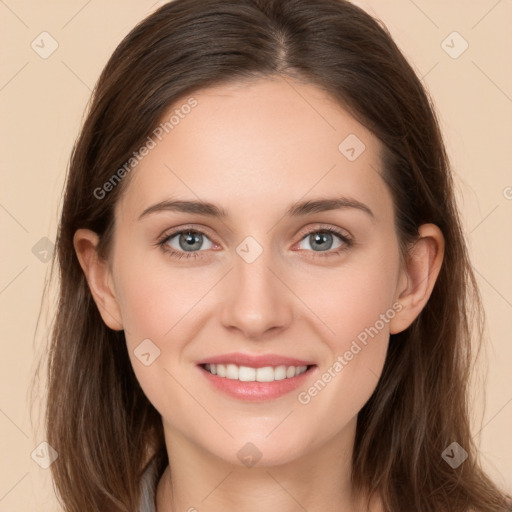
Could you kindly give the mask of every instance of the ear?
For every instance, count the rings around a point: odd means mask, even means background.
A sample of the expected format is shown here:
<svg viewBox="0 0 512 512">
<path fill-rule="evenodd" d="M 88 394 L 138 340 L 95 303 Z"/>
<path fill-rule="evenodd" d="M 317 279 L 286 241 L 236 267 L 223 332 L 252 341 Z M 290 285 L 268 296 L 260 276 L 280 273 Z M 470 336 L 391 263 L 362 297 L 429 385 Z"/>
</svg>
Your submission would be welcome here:
<svg viewBox="0 0 512 512">
<path fill-rule="evenodd" d="M 444 237 L 439 227 L 434 224 L 423 224 L 419 229 L 419 239 L 414 243 L 407 256 L 406 268 L 401 271 L 397 293 L 397 299 L 402 308 L 390 322 L 390 334 L 396 334 L 408 328 L 421 312 L 430 297 L 441 268 L 444 254 Z"/>
<path fill-rule="evenodd" d="M 114 330 L 123 330 L 122 319 L 119 306 L 116 297 L 110 268 L 107 261 L 99 257 L 97 250 L 99 239 L 98 235 L 93 231 L 86 229 L 80 229 L 75 232 L 73 240 L 74 247 L 80 264 L 85 276 L 95 302 L 104 321 L 107 326 Z"/>
</svg>

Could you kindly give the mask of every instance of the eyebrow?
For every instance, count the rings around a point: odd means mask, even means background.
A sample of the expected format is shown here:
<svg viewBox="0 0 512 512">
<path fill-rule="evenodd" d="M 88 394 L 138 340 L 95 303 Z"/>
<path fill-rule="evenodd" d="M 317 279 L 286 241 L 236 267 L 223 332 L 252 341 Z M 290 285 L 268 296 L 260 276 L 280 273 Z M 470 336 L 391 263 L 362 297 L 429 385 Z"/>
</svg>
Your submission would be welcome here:
<svg viewBox="0 0 512 512">
<path fill-rule="evenodd" d="M 333 198 L 323 198 L 297 202 L 291 205 L 286 212 L 284 216 L 291 217 L 298 217 L 314 213 L 342 209 L 357 209 L 367 214 L 374 220 L 375 216 L 371 209 L 363 203 L 355 199 L 346 197 L 337 197 Z M 226 210 L 221 207 L 209 202 L 201 201 L 177 200 L 164 200 L 149 207 L 144 210 L 139 217 L 139 220 L 151 214 L 164 211 L 174 211 L 207 216 L 215 218 L 227 218 L 228 214 Z"/>
</svg>

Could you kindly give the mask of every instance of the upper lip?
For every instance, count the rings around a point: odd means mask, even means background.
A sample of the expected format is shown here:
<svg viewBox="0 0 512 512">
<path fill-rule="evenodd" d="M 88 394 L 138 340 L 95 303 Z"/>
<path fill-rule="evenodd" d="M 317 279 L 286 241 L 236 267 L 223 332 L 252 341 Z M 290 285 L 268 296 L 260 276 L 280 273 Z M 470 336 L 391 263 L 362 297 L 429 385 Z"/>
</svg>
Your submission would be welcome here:
<svg viewBox="0 0 512 512">
<path fill-rule="evenodd" d="M 254 355 L 239 353 L 229 353 L 231 354 L 226 354 L 209 357 L 202 360 L 197 363 L 198 365 L 211 364 L 233 364 L 239 366 L 246 366 L 255 368 L 259 368 L 269 366 L 308 366 L 315 365 L 314 362 L 273 354 Z"/>
</svg>

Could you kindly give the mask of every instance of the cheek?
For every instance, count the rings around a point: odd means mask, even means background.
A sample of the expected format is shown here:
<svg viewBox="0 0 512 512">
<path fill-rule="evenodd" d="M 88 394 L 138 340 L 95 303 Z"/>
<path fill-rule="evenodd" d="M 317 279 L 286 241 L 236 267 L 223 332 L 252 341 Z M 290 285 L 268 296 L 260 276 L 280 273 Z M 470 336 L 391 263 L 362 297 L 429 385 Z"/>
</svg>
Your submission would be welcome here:
<svg viewBox="0 0 512 512">
<path fill-rule="evenodd" d="M 175 291 L 166 289 L 162 280 L 158 280 L 148 271 L 142 270 L 130 275 L 121 276 L 122 285 L 118 297 L 126 337 L 130 344 L 136 343 L 146 338 L 155 339 L 161 338 L 163 333 L 172 326 L 173 318 L 173 300 L 178 305 Z"/>
<path fill-rule="evenodd" d="M 183 328 L 193 316 L 190 308 L 199 297 L 187 288 L 179 277 L 165 275 L 154 266 L 147 264 L 143 266 L 135 265 L 133 272 L 129 264 L 118 269 L 117 277 L 119 285 L 116 289 L 124 326 L 127 348 L 133 369 L 137 379 L 146 396 L 156 409 L 161 413 L 168 412 L 169 404 L 173 404 L 172 409 L 180 411 L 191 405 L 180 401 L 185 398 L 171 376 L 175 374 L 173 366 L 179 364 L 187 337 L 183 332 Z"/>
<path fill-rule="evenodd" d="M 123 323 L 128 351 L 136 376 L 148 397 L 154 403 L 162 393 L 162 383 L 170 381 L 166 369 L 173 373 L 176 367 L 185 362 L 187 344 L 199 334 L 203 325 L 200 319 L 204 306 L 207 302 L 205 295 L 220 278 L 210 270 L 186 269 L 171 269 L 169 263 L 160 258 L 152 260 L 146 255 L 133 254 L 130 258 L 121 258 L 115 267 L 115 287 Z M 146 347 L 144 353 L 150 353 L 150 361 L 156 355 L 155 362 L 147 366 L 138 357 L 141 351 L 140 347 Z"/>
<path fill-rule="evenodd" d="M 326 328 L 323 332 L 331 334 L 326 337 L 333 350 L 344 352 L 351 341 L 377 323 L 377 328 L 385 338 L 389 331 L 389 322 L 381 322 L 381 315 L 386 313 L 392 307 L 395 295 L 399 268 L 398 248 L 392 243 L 394 237 L 383 238 L 367 248 L 353 252 L 338 268 L 321 269 L 303 273 L 296 283 L 294 289 L 304 300 Z"/>
<path fill-rule="evenodd" d="M 120 259 L 116 267 L 115 277 L 116 291 L 127 339 L 130 344 L 137 343 L 146 338 L 161 340 L 170 336 L 171 331 L 183 321 L 187 323 L 188 315 L 211 284 L 211 274 L 188 268 L 181 269 L 175 268 L 160 255 L 142 253 L 132 254 L 130 258 Z"/>
<path fill-rule="evenodd" d="M 397 304 L 393 308 L 399 265 L 398 252 L 394 245 L 384 240 L 382 245 L 355 258 L 335 272 L 331 272 L 330 278 L 319 281 L 320 277 L 309 276 L 303 283 L 302 293 L 314 308 L 314 312 L 325 326 L 323 340 L 331 356 L 322 362 L 317 381 L 299 397 L 299 402 L 307 406 L 311 405 L 319 414 L 319 418 L 328 413 L 335 425 L 342 425 L 358 413 L 375 389 L 385 361 L 389 339 L 389 324 L 396 314 Z"/>
</svg>

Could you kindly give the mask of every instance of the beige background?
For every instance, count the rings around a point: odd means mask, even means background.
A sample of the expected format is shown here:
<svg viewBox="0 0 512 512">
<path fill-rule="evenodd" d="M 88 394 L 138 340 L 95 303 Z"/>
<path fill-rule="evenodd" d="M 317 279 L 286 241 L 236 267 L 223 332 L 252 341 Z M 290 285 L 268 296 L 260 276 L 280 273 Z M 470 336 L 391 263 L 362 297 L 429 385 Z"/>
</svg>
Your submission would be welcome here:
<svg viewBox="0 0 512 512">
<path fill-rule="evenodd" d="M 44 433 L 30 422 L 28 390 L 38 355 L 44 345 L 44 316 L 36 334 L 35 330 L 44 280 L 49 267 L 45 261 L 45 236 L 54 242 L 62 189 L 68 158 L 93 86 L 101 70 L 120 40 L 134 25 L 163 2 L 126 0 L 74 0 L 70 1 L 0 0 L 0 41 L 4 50 L 0 66 L 1 150 L 0 218 L 3 247 L 0 264 L 1 357 L 0 420 L 0 511 L 57 511 L 48 472 L 31 459 L 31 453 L 44 439 Z M 474 388 L 486 391 L 485 409 L 476 401 L 474 430 L 486 468 L 501 486 L 512 488 L 512 390 L 510 372 L 512 361 L 512 273 L 510 264 L 512 205 L 512 61 L 510 57 L 512 38 L 512 0 L 407 0 L 385 1 L 370 0 L 356 2 L 384 21 L 430 91 L 437 106 L 455 172 L 460 201 L 474 265 L 481 288 L 488 319 L 488 374 L 486 383 Z M 49 36 L 38 36 L 46 30 L 58 43 L 58 49 L 45 60 L 30 47 L 33 40 L 43 52 L 41 38 L 45 37 L 45 50 L 51 49 Z M 466 40 L 469 46 L 458 58 L 451 58 L 462 50 Z"/>
</svg>

